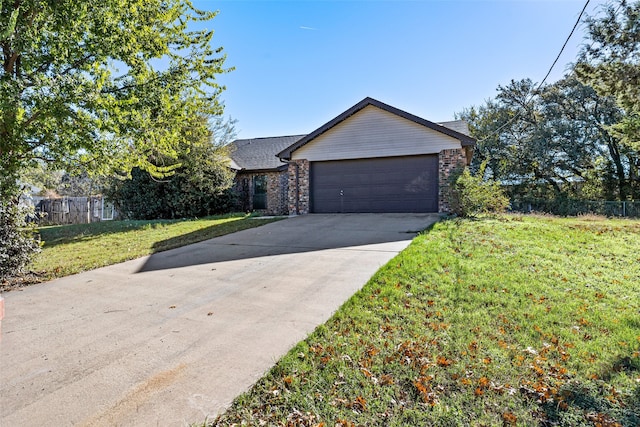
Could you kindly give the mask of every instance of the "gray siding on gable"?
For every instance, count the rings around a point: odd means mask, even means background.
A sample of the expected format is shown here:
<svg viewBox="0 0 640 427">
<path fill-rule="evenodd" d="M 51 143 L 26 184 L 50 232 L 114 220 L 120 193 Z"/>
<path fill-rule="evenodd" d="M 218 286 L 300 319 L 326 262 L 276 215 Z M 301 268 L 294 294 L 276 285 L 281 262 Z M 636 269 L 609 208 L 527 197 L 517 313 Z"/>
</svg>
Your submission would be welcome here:
<svg viewBox="0 0 640 427">
<path fill-rule="evenodd" d="M 359 111 L 355 114 L 332 128 L 312 141 L 296 150 L 292 154 L 292 159 L 306 159 L 310 161 L 318 161 L 414 155 L 431 154 L 436 154 L 445 149 L 460 149 L 462 143 L 458 140 L 371 105 Z"/>
</svg>

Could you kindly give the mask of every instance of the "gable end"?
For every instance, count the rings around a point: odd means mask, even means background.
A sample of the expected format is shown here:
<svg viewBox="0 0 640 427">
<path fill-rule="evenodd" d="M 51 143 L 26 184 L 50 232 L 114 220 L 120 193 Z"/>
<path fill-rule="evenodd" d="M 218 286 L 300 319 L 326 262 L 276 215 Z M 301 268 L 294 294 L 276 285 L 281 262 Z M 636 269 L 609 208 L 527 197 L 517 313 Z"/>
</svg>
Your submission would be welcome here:
<svg viewBox="0 0 640 427">
<path fill-rule="evenodd" d="M 469 136 L 430 121 L 424 119 L 371 98 L 368 97 L 363 100 L 335 118 L 325 124 L 308 135 L 302 138 L 284 150 L 278 153 L 277 157 L 286 160 L 291 160 L 292 153 L 296 150 L 305 145 L 363 109 L 370 105 L 431 129 L 456 139 L 460 141 L 463 147 L 475 145 L 475 139 Z"/>
</svg>

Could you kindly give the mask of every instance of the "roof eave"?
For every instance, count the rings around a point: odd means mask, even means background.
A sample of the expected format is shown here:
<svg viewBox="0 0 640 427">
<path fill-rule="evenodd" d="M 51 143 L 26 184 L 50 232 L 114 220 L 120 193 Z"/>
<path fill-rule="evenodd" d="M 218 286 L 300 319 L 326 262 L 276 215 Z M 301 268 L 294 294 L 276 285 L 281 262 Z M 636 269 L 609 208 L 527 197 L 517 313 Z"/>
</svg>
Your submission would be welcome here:
<svg viewBox="0 0 640 427">
<path fill-rule="evenodd" d="M 289 167 L 286 163 L 282 165 L 275 168 L 267 168 L 253 169 L 243 168 L 239 170 L 236 171 L 236 173 L 261 173 L 276 172 L 280 172 L 285 170 Z"/>
</svg>

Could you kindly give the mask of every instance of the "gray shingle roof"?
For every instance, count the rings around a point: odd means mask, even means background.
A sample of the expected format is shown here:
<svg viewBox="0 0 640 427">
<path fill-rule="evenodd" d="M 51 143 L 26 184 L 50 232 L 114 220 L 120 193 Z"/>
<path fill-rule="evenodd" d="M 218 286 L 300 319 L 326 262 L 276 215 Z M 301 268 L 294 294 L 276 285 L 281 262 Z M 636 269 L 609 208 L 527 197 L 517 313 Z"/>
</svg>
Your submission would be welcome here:
<svg viewBox="0 0 640 427">
<path fill-rule="evenodd" d="M 242 170 L 262 170 L 277 169 L 282 167 L 286 167 L 286 163 L 281 162 L 276 154 L 290 146 L 306 135 L 294 135 L 292 136 L 270 137 L 263 138 L 243 139 L 234 140 L 231 144 L 231 151 L 232 167 Z"/>
</svg>

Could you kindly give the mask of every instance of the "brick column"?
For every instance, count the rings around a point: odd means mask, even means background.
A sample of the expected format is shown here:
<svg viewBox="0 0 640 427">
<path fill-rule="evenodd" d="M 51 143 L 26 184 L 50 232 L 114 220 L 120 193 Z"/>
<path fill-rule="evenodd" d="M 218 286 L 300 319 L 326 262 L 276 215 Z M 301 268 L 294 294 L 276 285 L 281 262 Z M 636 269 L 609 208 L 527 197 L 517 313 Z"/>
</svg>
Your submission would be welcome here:
<svg viewBox="0 0 640 427">
<path fill-rule="evenodd" d="M 267 180 L 267 215 L 282 215 L 287 213 L 287 203 L 286 199 L 288 178 L 286 173 L 278 172 L 266 174 Z"/>
<path fill-rule="evenodd" d="M 310 200 L 309 195 L 310 190 L 309 181 L 309 161 L 305 159 L 293 160 L 289 163 L 288 172 L 288 210 L 290 215 L 299 214 L 308 214 L 310 206 L 309 203 Z"/>
<path fill-rule="evenodd" d="M 452 171 L 459 167 L 465 167 L 466 163 L 466 157 L 463 149 L 447 149 L 441 151 L 439 154 L 439 212 L 444 213 L 449 211 L 449 202 L 448 198 L 450 193 L 449 191 L 450 185 L 449 179 Z"/>
</svg>

